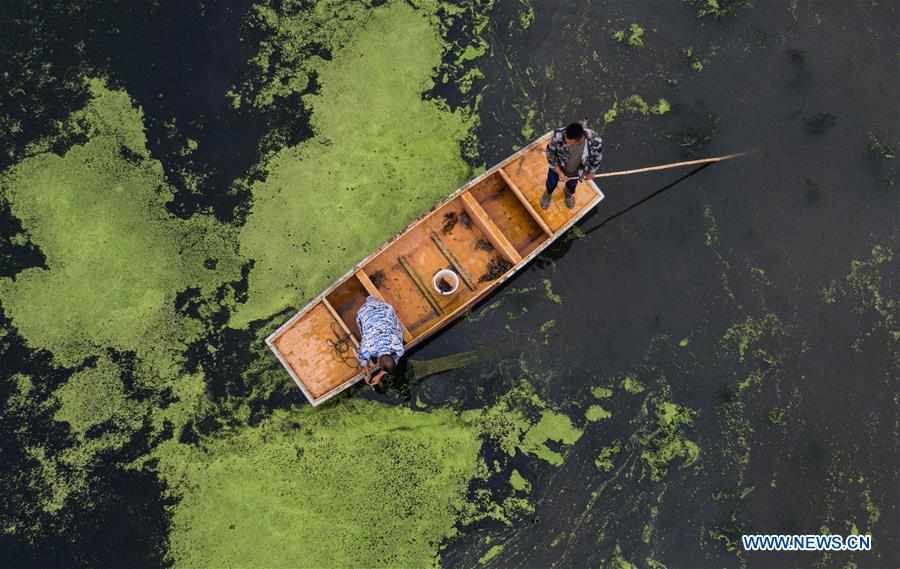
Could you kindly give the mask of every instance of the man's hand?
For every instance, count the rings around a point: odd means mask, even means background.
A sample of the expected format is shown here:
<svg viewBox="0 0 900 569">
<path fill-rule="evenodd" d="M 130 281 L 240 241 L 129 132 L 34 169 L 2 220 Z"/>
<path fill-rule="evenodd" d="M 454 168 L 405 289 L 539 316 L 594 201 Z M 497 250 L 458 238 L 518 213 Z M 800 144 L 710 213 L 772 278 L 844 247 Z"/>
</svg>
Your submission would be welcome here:
<svg viewBox="0 0 900 569">
<path fill-rule="evenodd" d="M 373 376 L 367 373 L 366 383 L 371 386 L 378 385 L 382 380 L 385 374 L 385 371 L 379 371 Z"/>
<path fill-rule="evenodd" d="M 596 174 L 592 173 L 588 173 L 582 176 L 582 180 L 587 181 L 589 181 L 595 178 Z"/>
<path fill-rule="evenodd" d="M 554 166 L 557 173 L 561 179 L 567 179 L 567 176 L 560 166 L 558 164 Z"/>
</svg>

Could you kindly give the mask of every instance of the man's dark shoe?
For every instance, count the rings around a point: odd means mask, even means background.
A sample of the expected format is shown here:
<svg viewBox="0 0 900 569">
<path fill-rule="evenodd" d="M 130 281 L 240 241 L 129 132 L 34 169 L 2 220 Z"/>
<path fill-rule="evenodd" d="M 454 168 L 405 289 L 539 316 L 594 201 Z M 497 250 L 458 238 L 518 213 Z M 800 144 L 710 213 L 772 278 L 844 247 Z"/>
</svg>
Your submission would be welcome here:
<svg viewBox="0 0 900 569">
<path fill-rule="evenodd" d="M 575 201 L 574 194 L 569 194 L 567 193 L 565 197 L 565 201 L 567 208 L 572 209 L 575 205 Z"/>
<path fill-rule="evenodd" d="M 541 200 L 540 204 L 542 209 L 548 209 L 551 201 L 551 194 L 545 191 L 545 192 L 542 197 Z"/>
</svg>

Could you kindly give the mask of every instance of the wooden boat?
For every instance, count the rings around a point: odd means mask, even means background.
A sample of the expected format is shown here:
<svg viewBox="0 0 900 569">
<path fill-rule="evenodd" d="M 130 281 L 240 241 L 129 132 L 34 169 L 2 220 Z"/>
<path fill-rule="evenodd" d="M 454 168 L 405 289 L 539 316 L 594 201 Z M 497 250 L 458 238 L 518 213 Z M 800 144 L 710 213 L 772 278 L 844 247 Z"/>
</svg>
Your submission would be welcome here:
<svg viewBox="0 0 900 569">
<path fill-rule="evenodd" d="M 606 197 L 593 181 L 579 185 L 574 209 L 565 207 L 561 182 L 549 209 L 542 210 L 539 203 L 545 188 L 547 166 L 544 151 L 551 133 L 546 134 L 462 187 L 361 262 L 292 317 L 265 340 L 312 405 L 322 404 L 363 378 L 355 360 L 360 334 L 356 321 L 356 313 L 369 294 L 392 304 L 404 328 L 404 342 L 407 350 L 429 338 L 471 308 L 553 242 Z M 453 270 L 462 278 L 457 292 L 449 296 L 440 295 L 433 287 L 432 276 L 445 267 Z"/>
</svg>

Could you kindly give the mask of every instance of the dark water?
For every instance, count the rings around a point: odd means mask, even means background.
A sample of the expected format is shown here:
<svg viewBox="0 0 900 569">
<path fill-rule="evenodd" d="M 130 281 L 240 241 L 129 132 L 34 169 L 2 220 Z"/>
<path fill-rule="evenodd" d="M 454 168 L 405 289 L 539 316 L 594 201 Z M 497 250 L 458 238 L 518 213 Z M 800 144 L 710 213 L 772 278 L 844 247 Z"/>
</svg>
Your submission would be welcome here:
<svg viewBox="0 0 900 569">
<path fill-rule="evenodd" d="M 585 116 L 596 129 L 613 102 L 638 93 L 651 104 L 664 96 L 673 110 L 659 118 L 622 114 L 603 131 L 609 171 L 754 148 L 752 156 L 707 169 L 597 231 L 555 245 L 476 311 L 412 354 L 418 360 L 475 349 L 483 352 L 480 364 L 427 379 L 411 388 L 413 401 L 488 405 L 525 374 L 544 399 L 574 415 L 590 399 L 589 390 L 630 372 L 641 376 L 651 394 L 668 388 L 667 398 L 698 412 L 686 436 L 700 445 L 702 468 L 671 468 L 660 482 L 639 475 L 639 457 L 625 453 L 608 474 L 593 466 L 597 451 L 615 438 L 629 440 L 642 432 L 640 397 L 605 400 L 614 418 L 588 426 L 560 469 L 550 469 L 520 457 L 513 465 L 533 482 L 536 512 L 508 526 L 485 523 L 467 529 L 443 554 L 445 566 L 476 566 L 486 535 L 508 544 L 494 563 L 497 567 L 598 567 L 617 548 L 640 568 L 651 558 L 671 567 L 842 567 L 851 560 L 861 567 L 900 567 L 898 347 L 877 311 L 846 283 L 852 261 L 869 259 L 874 245 L 900 250 L 897 160 L 882 157 L 872 139 L 896 150 L 900 135 L 900 16 L 896 2 L 759 2 L 720 18 L 699 18 L 689 2 L 534 2 L 535 22 L 525 30 L 518 24 L 523 2 L 500 0 L 488 32 L 491 49 L 478 64 L 486 77 L 478 136 L 482 161 L 491 165 L 525 142 L 520 130 L 531 108 L 537 133 Z M 23 157 L 27 142 L 52 131 L 53 120 L 83 106 L 85 94 L 75 79 L 94 70 L 106 72 L 144 108 L 151 152 L 167 166 L 167 177 L 180 192 L 170 207 L 180 216 L 211 209 L 223 220 L 241 220 L 249 194 L 223 191 L 236 178 L 257 176 L 263 135 L 277 130 L 276 143 L 291 144 L 309 134 L 300 99 L 283 101 L 263 117 L 237 114 L 212 95 L 243 78 L 241 64 L 256 46 L 235 43 L 246 3 L 125 7 L 97 1 L 76 8 L 4 4 L 6 79 L 27 93 L 26 105 L 3 90 L 3 111 L 23 120 L 23 132 L 3 138 L 2 168 Z M 3 538 L 4 558 L 16 565 L 157 566 L 163 563 L 167 520 L 158 480 L 116 469 L 150 444 L 140 439 L 120 456 L 102 457 L 92 503 L 66 512 L 67 530 L 26 541 Z M 789 555 L 735 553 L 727 545 L 741 533 L 848 533 L 850 521 L 873 534 L 873 552 Z M 248 396 L 253 387 L 234 379 L 255 360 L 248 345 L 254 334 L 214 328 L 190 360 L 207 371 L 214 400 Z M 12 512 L 37 501 L 13 474 L 34 467 L 20 449 L 34 443 L 54 450 L 67 442 L 37 403 L 28 431 L 3 422 L 4 438 L 2 507 Z M 586 230 L 682 174 L 671 172 L 612 179 L 603 184 L 608 200 L 580 225 Z M 11 333 L 0 351 L 6 372 L 25 371 L 48 380 L 41 390 L 44 398 L 72 372 L 52 369 L 46 353 L 32 353 Z M 774 315 L 782 325 L 759 339 L 771 361 L 742 357 L 724 337 L 733 325 Z M 0 276 L 43 263 L 40 252 L 6 242 Z M 611 41 L 610 32 L 637 22 L 645 29 L 644 47 L 632 48 Z M 884 299 L 896 299 L 900 275 L 895 261 L 882 268 L 876 288 Z M 55 71 L 42 83 L 21 70 L 30 61 L 55 61 Z M 185 172 L 210 175 L 209 190 L 196 195 L 186 191 Z M 177 155 L 188 135 L 204 150 L 190 165 Z M 834 304 L 824 303 L 822 293 L 833 281 L 851 292 Z M 736 385 L 755 370 L 762 370 L 762 385 L 742 393 Z M 5 210 L 0 211 L 5 237 L 18 232 Z M 258 412 L 291 402 L 275 393 Z M 880 512 L 869 529 L 866 493 Z M 202 357 L 207 342 L 229 358 Z M 190 127 L 171 133 L 162 126 L 171 119 Z M 537 332 L 549 319 L 556 323 L 545 336 Z M 561 303 L 545 295 L 545 278 Z M 97 547 L 98 535 L 108 536 L 109 546 Z M 211 24 L 197 28 L 200 10 Z M 778 423 L 770 419 L 772 410 L 784 411 Z M 240 294 L 247 283 L 229 283 Z M 197 424 L 199 434 L 217 426 Z"/>
<path fill-rule="evenodd" d="M 502 291 L 503 306 L 476 322 L 460 322 L 421 350 L 421 358 L 505 341 L 507 324 L 525 337 L 551 317 L 557 322 L 548 345 L 536 341 L 504 355 L 511 360 L 521 358 L 550 379 L 539 383 L 541 392 L 563 408 L 606 378 L 650 368 L 667 379 L 674 401 L 699 411 L 693 432 L 703 451 L 702 473 L 671 472 L 662 485 L 620 478 L 593 504 L 590 496 L 614 477 L 593 467 L 594 454 L 614 437 L 628 436 L 633 409 L 615 407 L 611 424 L 589 428 L 561 470 L 537 483 L 538 514 L 514 528 L 493 528 L 508 544 L 495 562 L 501 567 L 594 566 L 611 556 L 618 541 L 626 558 L 642 567 L 649 556 L 671 567 L 753 566 L 758 567 L 819 566 L 895 567 L 900 563 L 898 449 L 898 347 L 886 332 L 867 333 L 876 317 L 856 305 L 823 303 L 822 290 L 833 280 L 843 283 L 853 260 L 867 260 L 874 245 L 898 246 L 897 163 L 870 149 L 872 137 L 896 145 L 900 135 L 900 17 L 896 3 L 759 2 L 720 19 L 699 19 L 683 2 L 536 2 L 536 22 L 524 33 L 514 25 L 521 3 L 500 1 L 491 31 L 492 56 L 481 66 L 487 78 L 479 137 L 487 164 L 504 158 L 521 139 L 522 109 L 534 102 L 537 133 L 585 116 L 594 127 L 613 101 L 639 92 L 651 105 L 660 96 L 672 102 L 673 112 L 661 117 L 623 117 L 605 128 L 606 168 L 612 170 L 754 149 L 751 157 L 709 168 L 617 220 L 530 266 L 510 287 L 539 289 L 528 296 Z M 849 520 L 866 520 L 863 491 L 852 481 L 864 477 L 880 510 L 871 554 L 734 554 L 716 532 L 735 539 L 742 533 L 818 533 L 823 525 L 835 533 L 849 533 Z M 766 372 L 763 386 L 752 395 L 738 394 L 735 386 L 753 367 L 723 347 L 721 340 L 729 325 L 775 313 L 786 331 L 763 340 L 779 362 Z M 609 196 L 596 214 L 580 225 L 586 229 L 679 176 L 671 172 L 612 179 L 601 185 Z M 478 396 L 476 382 L 505 380 L 489 361 L 480 372 L 428 379 L 419 394 L 439 400 Z M 626 28 L 633 21 L 647 29 L 643 48 L 627 48 L 609 40 L 608 29 Z M 449 550 L 446 566 L 474 561 L 467 553 L 482 536 L 475 534 Z M 747 431 L 749 459 L 745 469 L 735 466 L 734 432 Z M 881 294 L 896 297 L 900 276 L 895 262 L 882 275 Z M 640 539 L 650 502 L 660 506 L 649 545 Z M 562 304 L 547 302 L 540 291 L 542 279 L 549 279 Z M 550 545 L 565 528 L 577 533 L 564 549 Z M 684 51 L 689 47 L 705 61 L 702 72 L 694 71 Z M 708 212 L 716 221 L 718 244 L 707 246 Z M 787 409 L 782 425 L 774 426 L 768 417 L 771 409 Z M 508 321 L 523 305 L 531 309 L 521 320 Z M 675 347 L 681 338 L 691 338 L 688 348 Z"/>
</svg>

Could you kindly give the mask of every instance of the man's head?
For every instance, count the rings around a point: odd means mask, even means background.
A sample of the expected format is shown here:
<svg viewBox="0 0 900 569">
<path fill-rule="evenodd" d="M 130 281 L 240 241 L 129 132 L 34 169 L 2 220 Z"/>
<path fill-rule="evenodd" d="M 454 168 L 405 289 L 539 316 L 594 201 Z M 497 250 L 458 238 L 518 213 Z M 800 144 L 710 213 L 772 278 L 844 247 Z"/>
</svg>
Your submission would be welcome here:
<svg viewBox="0 0 900 569">
<path fill-rule="evenodd" d="M 378 364 L 381 369 L 391 373 L 396 366 L 396 362 L 393 357 L 393 356 L 389 354 L 385 354 L 378 358 Z"/>
<path fill-rule="evenodd" d="M 566 127 L 565 132 L 565 142 L 569 145 L 579 143 L 585 135 L 584 127 L 579 122 L 573 122 Z"/>
</svg>

